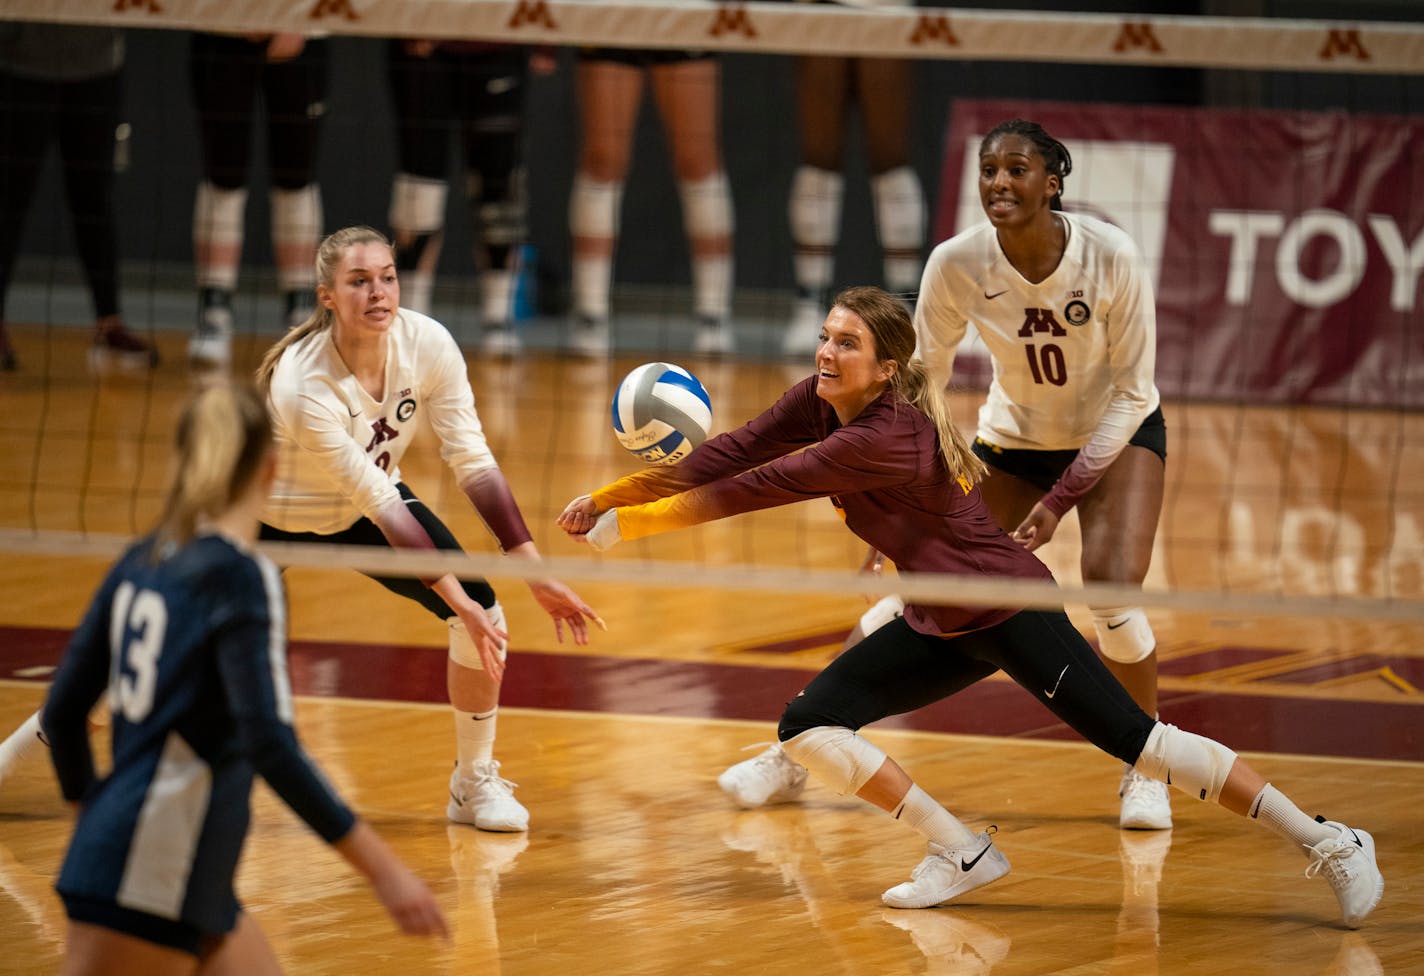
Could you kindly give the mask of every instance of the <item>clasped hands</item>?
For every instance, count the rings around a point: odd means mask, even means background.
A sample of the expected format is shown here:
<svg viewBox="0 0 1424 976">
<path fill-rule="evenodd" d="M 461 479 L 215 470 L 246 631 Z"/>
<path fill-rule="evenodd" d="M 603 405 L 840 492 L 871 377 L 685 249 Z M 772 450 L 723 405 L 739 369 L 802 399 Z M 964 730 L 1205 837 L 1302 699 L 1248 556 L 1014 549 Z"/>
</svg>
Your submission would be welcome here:
<svg viewBox="0 0 1424 976">
<path fill-rule="evenodd" d="M 595 551 L 604 551 L 621 541 L 616 508 L 599 511 L 590 495 L 582 495 L 570 502 L 556 520 L 556 524 L 563 529 L 571 538 L 588 543 Z"/>
</svg>

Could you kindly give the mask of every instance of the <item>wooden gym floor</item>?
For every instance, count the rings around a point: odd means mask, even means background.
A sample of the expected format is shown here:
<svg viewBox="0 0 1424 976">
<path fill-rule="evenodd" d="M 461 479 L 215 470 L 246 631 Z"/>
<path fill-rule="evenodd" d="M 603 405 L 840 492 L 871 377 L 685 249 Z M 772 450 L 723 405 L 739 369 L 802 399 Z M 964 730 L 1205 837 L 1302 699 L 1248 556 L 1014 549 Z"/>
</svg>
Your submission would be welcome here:
<svg viewBox="0 0 1424 976">
<path fill-rule="evenodd" d="M 1357 934 L 1340 929 L 1329 887 L 1302 875 L 1306 861 L 1269 832 L 1174 794 L 1175 830 L 1125 834 L 1115 828 L 1117 764 L 1080 743 L 1016 686 L 995 676 L 953 700 L 869 731 L 932 793 L 974 827 L 996 824 L 1014 873 L 952 907 L 908 913 L 882 909 L 879 892 L 904 879 L 923 851 L 915 835 L 864 804 L 813 786 L 799 805 L 736 811 L 712 782 L 750 744 L 770 739 L 779 707 L 832 655 L 863 603 L 856 598 L 576 584 L 611 625 L 589 648 L 562 647 L 518 580 L 495 578 L 514 630 L 497 753 L 534 820 L 528 836 L 499 836 L 447 825 L 443 812 L 453 733 L 443 699 L 443 644 L 440 624 L 349 571 L 289 572 L 299 731 L 333 781 L 433 886 L 455 927 L 450 945 L 400 938 L 358 880 L 262 788 L 238 889 L 291 973 L 1247 973 L 1358 974 L 1424 972 L 1424 695 L 1424 628 L 1417 624 L 1153 611 L 1162 657 L 1163 716 L 1238 747 L 1305 808 L 1373 831 L 1387 885 L 1383 905 Z M 1169 487 L 1149 588 L 1424 599 L 1420 443 L 1424 417 L 1380 412 L 1169 404 Z M 129 533 L 148 524 L 159 505 L 173 412 L 190 387 L 178 338 L 164 338 L 165 364 L 152 373 L 89 372 L 82 332 L 14 329 L 26 368 L 0 378 L 11 426 L 1 433 L 0 528 Z M 606 364 L 575 364 L 548 357 L 470 365 L 481 416 L 543 552 L 592 559 L 556 534 L 551 520 L 567 499 L 629 469 L 607 427 L 606 404 L 616 378 L 652 354 L 625 353 Z M 50 887 L 70 826 L 45 762 L 30 763 L 0 784 L 0 973 L 52 973 L 60 957 L 64 919 Z M 46 679 L 104 567 L 102 560 L 8 555 L 0 567 L 0 728 L 11 729 L 41 702 Z M 623 547 L 610 557 L 825 569 L 853 568 L 861 553 L 825 503 L 811 503 Z M 742 361 L 710 363 L 679 354 L 712 391 L 719 429 L 752 416 L 804 370 Z M 403 473 L 473 549 L 490 543 L 425 440 Z M 1064 584 L 1077 582 L 1073 521 L 1045 555 Z M 972 424 L 975 396 L 955 403 L 961 422 Z"/>
</svg>

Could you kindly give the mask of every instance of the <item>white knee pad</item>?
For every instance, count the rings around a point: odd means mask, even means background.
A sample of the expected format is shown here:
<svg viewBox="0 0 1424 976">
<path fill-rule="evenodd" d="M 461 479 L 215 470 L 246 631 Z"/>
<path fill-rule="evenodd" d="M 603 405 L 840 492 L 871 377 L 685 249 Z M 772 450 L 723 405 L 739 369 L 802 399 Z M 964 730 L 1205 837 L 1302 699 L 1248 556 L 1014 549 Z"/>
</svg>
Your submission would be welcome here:
<svg viewBox="0 0 1424 976">
<path fill-rule="evenodd" d="M 863 613 L 860 619 L 860 629 L 863 635 L 867 636 L 894 620 L 898 616 L 903 614 L 905 604 L 903 598 L 893 594 L 883 598 Z"/>
<path fill-rule="evenodd" d="M 279 288 L 284 291 L 309 291 L 315 287 L 314 256 L 322 234 L 323 214 L 321 195 L 317 184 L 313 183 L 294 190 L 275 188 L 270 191 L 270 200 L 272 227 L 272 240 L 278 264 L 277 273 Z M 299 255 L 302 260 L 289 262 L 285 259 L 292 254 Z"/>
<path fill-rule="evenodd" d="M 689 238 L 729 237 L 735 228 L 729 182 L 724 171 L 719 171 L 700 180 L 678 181 L 678 188 L 683 210 L 684 226 Z"/>
<path fill-rule="evenodd" d="M 462 621 L 457 617 L 448 618 L 449 631 L 449 658 L 458 665 L 475 670 L 483 670 L 484 666 L 478 650 Z M 505 631 L 505 618 L 501 604 L 497 603 L 484 611 L 494 627 Z M 507 653 L 507 642 L 501 642 L 497 653 L 501 661 L 505 660 Z"/>
<path fill-rule="evenodd" d="M 194 248 L 199 257 L 197 272 L 197 282 L 200 287 L 218 288 L 229 291 L 235 290 L 238 276 L 238 260 L 213 255 L 213 251 L 240 250 L 244 239 L 244 217 L 248 194 L 246 188 L 232 189 L 220 188 L 207 181 L 199 182 L 195 197 L 193 229 Z"/>
<path fill-rule="evenodd" d="M 789 218 L 793 239 L 797 245 L 829 248 L 835 244 L 840 224 L 845 178 L 839 173 L 803 165 L 795 171 L 788 206 Z"/>
<path fill-rule="evenodd" d="M 884 752 L 848 728 L 823 726 L 810 729 L 782 743 L 784 752 L 798 763 L 805 766 L 820 780 L 842 795 L 855 795 L 879 769 L 886 759 Z"/>
<path fill-rule="evenodd" d="M 294 190 L 275 188 L 270 191 L 273 243 L 279 247 L 285 244 L 301 245 L 308 244 L 314 248 L 322 235 L 323 210 L 320 190 L 317 184 L 313 183 Z"/>
<path fill-rule="evenodd" d="M 243 242 L 244 218 L 248 192 L 245 188 L 231 189 L 220 188 L 210 182 L 204 181 L 197 186 L 194 210 L 194 237 L 197 242 L 216 246 L 239 245 Z"/>
<path fill-rule="evenodd" d="M 880 242 L 883 248 L 895 250 L 917 250 L 924 244 L 925 230 L 925 203 L 919 178 L 910 166 L 900 166 L 872 178 L 871 185 Z"/>
<path fill-rule="evenodd" d="M 1129 664 L 1140 662 L 1149 656 L 1155 648 L 1155 638 L 1145 613 L 1140 607 L 1122 608 L 1093 608 L 1092 613 L 1094 626 L 1098 637 L 1100 652 L 1107 658 L 1118 663 Z"/>
<path fill-rule="evenodd" d="M 602 182 L 589 179 L 580 173 L 575 176 L 570 198 L 569 221 L 572 236 L 605 239 L 616 238 L 618 231 L 623 185 L 622 181 Z"/>
<path fill-rule="evenodd" d="M 391 226 L 398 235 L 408 234 L 417 235 L 435 233 L 443 228 L 449 185 L 443 180 L 423 178 L 399 171 L 393 180 L 388 218 Z"/>
<path fill-rule="evenodd" d="M 1166 783 L 1206 801 L 1216 803 L 1237 756 L 1233 751 L 1216 741 L 1178 728 L 1173 725 L 1157 722 L 1133 768 L 1141 774 Z"/>
</svg>

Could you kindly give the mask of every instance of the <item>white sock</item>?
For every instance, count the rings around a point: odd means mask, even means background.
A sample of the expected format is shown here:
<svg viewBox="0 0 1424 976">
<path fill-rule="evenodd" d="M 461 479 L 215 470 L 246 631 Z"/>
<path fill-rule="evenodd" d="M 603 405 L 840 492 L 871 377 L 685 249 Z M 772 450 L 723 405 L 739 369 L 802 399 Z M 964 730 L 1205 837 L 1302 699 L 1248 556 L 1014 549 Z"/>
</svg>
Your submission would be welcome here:
<svg viewBox="0 0 1424 976">
<path fill-rule="evenodd" d="M 1268 783 L 1263 788 L 1252 803 L 1248 817 L 1259 822 L 1277 834 L 1307 848 L 1336 835 L 1336 831 L 1316 821 L 1304 813 L 1287 797 Z"/>
<path fill-rule="evenodd" d="M 458 762 L 462 771 L 468 773 L 475 763 L 489 761 L 492 757 L 493 744 L 495 739 L 498 706 L 486 712 L 478 713 L 454 709 L 457 737 Z"/>
<path fill-rule="evenodd" d="M 6 776 L 16 765 L 41 751 L 45 745 L 40 733 L 40 714 L 37 710 L 14 732 L 0 745 L 0 778 Z"/>
<path fill-rule="evenodd" d="M 949 851 L 974 845 L 977 835 L 954 816 L 919 786 L 912 784 L 899 806 L 890 814 Z"/>
</svg>

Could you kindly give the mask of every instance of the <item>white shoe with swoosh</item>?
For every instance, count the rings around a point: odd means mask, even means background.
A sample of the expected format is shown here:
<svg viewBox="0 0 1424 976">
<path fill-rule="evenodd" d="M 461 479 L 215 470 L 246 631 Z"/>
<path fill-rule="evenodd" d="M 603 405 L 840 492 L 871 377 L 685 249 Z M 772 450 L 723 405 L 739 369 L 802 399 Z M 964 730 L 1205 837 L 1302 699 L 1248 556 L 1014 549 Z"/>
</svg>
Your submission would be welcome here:
<svg viewBox="0 0 1424 976">
<path fill-rule="evenodd" d="M 913 869 L 911 880 L 895 886 L 883 893 L 882 900 L 888 907 L 906 909 L 928 908 L 944 903 L 999 879 L 1010 872 L 1010 864 L 1006 856 L 993 845 L 991 836 L 998 828 L 992 827 L 976 837 L 974 844 L 957 850 L 950 850 L 934 842 L 928 843 L 928 855 Z"/>
</svg>

